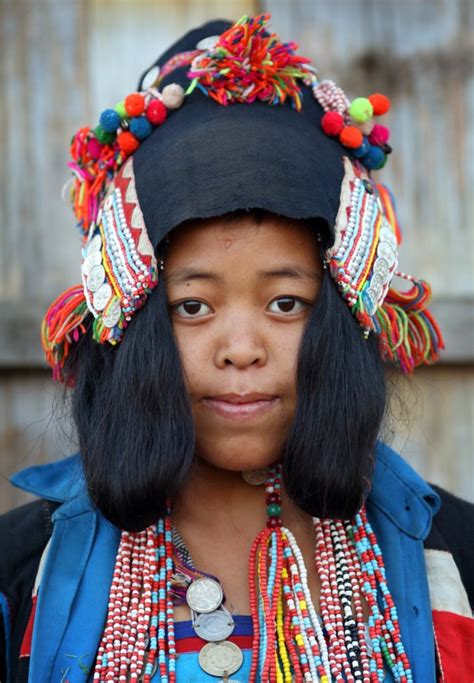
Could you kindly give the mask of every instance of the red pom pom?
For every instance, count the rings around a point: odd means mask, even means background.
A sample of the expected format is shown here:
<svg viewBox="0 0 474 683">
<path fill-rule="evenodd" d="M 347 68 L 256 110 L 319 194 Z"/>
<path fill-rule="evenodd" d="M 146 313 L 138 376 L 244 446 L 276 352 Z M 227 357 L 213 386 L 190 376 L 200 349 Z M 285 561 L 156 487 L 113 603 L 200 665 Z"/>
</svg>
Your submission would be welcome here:
<svg viewBox="0 0 474 683">
<path fill-rule="evenodd" d="M 339 139 L 342 145 L 349 148 L 357 148 L 361 146 L 363 142 L 363 134 L 360 129 L 353 126 L 345 126 L 339 135 Z"/>
<path fill-rule="evenodd" d="M 373 108 L 374 112 L 374 116 L 380 116 L 388 112 L 390 108 L 391 104 L 390 99 L 384 95 L 379 93 L 376 93 L 369 96 L 368 98 Z"/>
<path fill-rule="evenodd" d="M 385 144 L 388 142 L 390 135 L 390 131 L 387 127 L 377 124 L 376 124 L 373 129 L 369 137 L 369 142 L 374 145 L 380 146 Z"/>
<path fill-rule="evenodd" d="M 332 111 L 327 111 L 323 116 L 321 120 L 321 126 L 323 131 L 326 135 L 333 136 L 338 136 L 344 128 L 344 118 L 340 113 Z"/>
<path fill-rule="evenodd" d="M 132 93 L 125 98 L 124 103 L 125 108 L 126 112 L 129 117 L 135 117 L 140 116 L 144 112 L 145 106 L 145 99 L 141 94 L 137 93 Z"/>
<path fill-rule="evenodd" d="M 153 99 L 148 105 L 146 109 L 146 116 L 148 120 L 152 125 L 157 126 L 163 123 L 167 116 L 167 109 L 163 103 L 157 99 Z"/>
<path fill-rule="evenodd" d="M 127 131 L 120 134 L 117 139 L 118 144 L 121 150 L 128 156 L 134 152 L 140 145 L 139 141 L 131 132 Z"/>
</svg>

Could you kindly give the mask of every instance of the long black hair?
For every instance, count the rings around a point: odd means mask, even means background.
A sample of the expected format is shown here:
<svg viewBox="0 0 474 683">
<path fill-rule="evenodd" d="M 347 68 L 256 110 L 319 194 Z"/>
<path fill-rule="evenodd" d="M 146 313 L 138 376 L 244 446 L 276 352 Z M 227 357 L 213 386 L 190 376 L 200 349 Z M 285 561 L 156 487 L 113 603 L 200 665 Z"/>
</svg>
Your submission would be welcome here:
<svg viewBox="0 0 474 683">
<path fill-rule="evenodd" d="M 116 348 L 98 344 L 92 340 L 90 328 L 68 360 L 66 371 L 74 381 L 72 408 L 89 495 L 104 516 L 119 528 L 132 531 L 141 530 L 158 519 L 186 479 L 194 459 L 194 424 L 168 309 L 163 277 L 142 310 L 132 319 L 121 343 Z M 325 270 L 321 289 L 306 326 L 301 343 L 297 371 L 297 405 L 283 460 L 284 485 L 291 498 L 305 511 L 314 516 L 349 518 L 359 509 L 370 483 L 376 440 L 381 427 L 386 401 L 385 374 L 375 335 L 364 338 L 361 329 L 338 292 L 329 272 Z M 251 212 L 258 224 L 262 219 L 262 212 Z M 316 233 L 321 226 L 313 224 Z"/>
</svg>

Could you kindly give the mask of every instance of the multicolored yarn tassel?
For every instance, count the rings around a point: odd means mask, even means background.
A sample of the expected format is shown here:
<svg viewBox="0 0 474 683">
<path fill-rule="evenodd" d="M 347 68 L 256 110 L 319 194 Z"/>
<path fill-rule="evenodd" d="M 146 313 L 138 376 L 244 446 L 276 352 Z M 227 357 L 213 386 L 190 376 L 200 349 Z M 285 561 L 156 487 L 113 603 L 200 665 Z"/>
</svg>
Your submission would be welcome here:
<svg viewBox="0 0 474 683">
<path fill-rule="evenodd" d="M 53 368 L 53 379 L 63 381 L 63 371 L 64 363 L 70 351 L 71 346 L 78 341 L 80 337 L 86 330 L 85 319 L 90 315 L 84 293 L 82 285 L 77 285 L 69 289 L 57 298 L 50 306 L 43 320 L 41 331 L 41 342 L 48 364 Z"/>
<path fill-rule="evenodd" d="M 439 360 L 439 351 L 445 348 L 442 334 L 438 324 L 427 307 L 431 297 L 431 289 L 429 284 L 399 271 L 394 274 L 409 281 L 413 284 L 407 292 L 401 292 L 391 287 L 388 292 L 383 305 L 376 311 L 376 319 L 378 324 L 379 344 L 382 355 L 385 359 L 398 365 L 405 374 L 409 374 L 418 366 L 424 364 L 431 364 Z"/>
<path fill-rule="evenodd" d="M 272 104 L 282 104 L 289 98 L 296 109 L 301 110 L 301 91 L 296 80 L 307 81 L 309 59 L 295 54 L 298 45 L 294 42 L 282 43 L 274 33 L 266 36 L 264 32 L 270 19 L 270 14 L 262 14 L 254 18 L 244 16 L 220 36 L 216 44 L 205 53 L 194 58 L 188 77 L 194 79 L 185 94 L 190 94 L 196 86 L 223 106 L 236 101 L 250 103 L 258 100 Z"/>
</svg>

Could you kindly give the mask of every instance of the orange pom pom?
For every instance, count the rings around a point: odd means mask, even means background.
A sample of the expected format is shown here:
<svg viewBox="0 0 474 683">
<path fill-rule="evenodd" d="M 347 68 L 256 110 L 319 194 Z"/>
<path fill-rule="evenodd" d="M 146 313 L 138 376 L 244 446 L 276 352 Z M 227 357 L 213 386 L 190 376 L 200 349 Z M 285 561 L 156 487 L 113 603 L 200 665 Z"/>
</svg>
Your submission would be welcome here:
<svg viewBox="0 0 474 683">
<path fill-rule="evenodd" d="M 387 113 L 390 108 L 391 104 L 390 99 L 384 95 L 379 93 L 376 93 L 369 96 L 368 99 L 372 105 L 374 112 L 374 116 L 380 116 Z"/>
<path fill-rule="evenodd" d="M 144 112 L 145 106 L 145 99 L 141 94 L 137 93 L 132 93 L 125 98 L 124 103 L 126 113 L 130 117 L 135 117 L 140 116 Z"/>
<path fill-rule="evenodd" d="M 359 129 L 354 126 L 345 126 L 339 135 L 339 139 L 342 145 L 349 148 L 357 148 L 361 146 L 363 142 L 363 134 L 360 129 Z"/>
<path fill-rule="evenodd" d="M 117 139 L 118 144 L 121 150 L 128 156 L 132 154 L 140 145 L 139 141 L 131 132 L 127 131 L 120 134 Z"/>
</svg>

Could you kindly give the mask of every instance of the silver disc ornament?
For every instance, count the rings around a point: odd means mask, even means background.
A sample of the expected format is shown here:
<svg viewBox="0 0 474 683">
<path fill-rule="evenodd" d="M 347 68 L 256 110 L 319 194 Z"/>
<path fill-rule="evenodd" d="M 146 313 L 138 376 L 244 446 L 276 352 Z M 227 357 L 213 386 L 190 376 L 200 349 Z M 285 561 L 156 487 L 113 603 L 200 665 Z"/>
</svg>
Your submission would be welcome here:
<svg viewBox="0 0 474 683">
<path fill-rule="evenodd" d="M 377 298 L 374 292 L 369 288 L 364 292 L 363 297 L 364 303 L 367 314 L 372 317 L 375 313 L 377 308 Z"/>
<path fill-rule="evenodd" d="M 395 251 L 397 248 L 397 240 L 389 224 L 384 223 L 381 229 L 380 234 L 380 240 L 388 242 Z"/>
<path fill-rule="evenodd" d="M 218 643 L 209 643 L 204 646 L 199 653 L 199 663 L 202 669 L 207 673 L 214 676 L 229 676 L 239 670 L 243 662 L 243 654 L 239 647 L 230 641 L 226 641 Z"/>
<path fill-rule="evenodd" d="M 93 302 L 94 308 L 98 311 L 102 311 L 107 305 L 111 298 L 112 294 L 112 287 L 107 283 L 103 283 L 99 288 L 93 295 Z"/>
<path fill-rule="evenodd" d="M 235 624 L 230 614 L 220 610 L 216 610 L 212 612 L 201 614 L 194 620 L 193 627 L 197 635 L 206 640 L 212 642 L 217 642 L 225 640 L 229 637 L 235 628 Z"/>
<path fill-rule="evenodd" d="M 82 266 L 82 271 L 87 277 L 93 267 L 101 264 L 102 258 L 100 249 L 99 251 L 93 251 L 88 254 L 84 260 Z"/>
<path fill-rule="evenodd" d="M 122 311 L 119 298 L 115 298 L 110 304 L 104 314 L 102 319 L 104 326 L 108 328 L 112 328 L 116 326 L 120 319 Z"/>
<path fill-rule="evenodd" d="M 102 265 L 97 265 L 92 268 L 87 278 L 87 287 L 91 292 L 95 292 L 104 283 L 105 277 L 105 271 Z"/>
<path fill-rule="evenodd" d="M 396 254 L 394 250 L 388 242 L 384 241 L 380 241 L 377 248 L 377 255 L 387 260 L 390 267 L 395 263 L 396 258 Z"/>
<path fill-rule="evenodd" d="M 102 244 L 102 240 L 100 234 L 95 234 L 90 241 L 87 246 L 87 253 L 88 257 L 91 253 L 98 251 L 100 251 Z"/>
<path fill-rule="evenodd" d="M 216 581 L 208 577 L 204 577 L 194 580 L 189 586 L 186 595 L 186 600 L 190 608 L 194 611 L 200 613 L 210 613 L 217 609 L 223 601 L 223 591 L 221 585 Z"/>
</svg>

